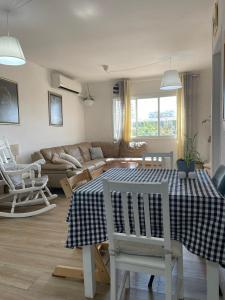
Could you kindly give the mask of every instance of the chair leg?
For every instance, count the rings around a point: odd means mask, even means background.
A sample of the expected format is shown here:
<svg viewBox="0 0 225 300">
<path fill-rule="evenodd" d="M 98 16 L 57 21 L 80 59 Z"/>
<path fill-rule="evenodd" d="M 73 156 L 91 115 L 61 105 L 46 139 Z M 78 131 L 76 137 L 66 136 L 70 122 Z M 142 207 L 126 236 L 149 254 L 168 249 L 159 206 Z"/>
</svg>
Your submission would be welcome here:
<svg viewBox="0 0 225 300">
<path fill-rule="evenodd" d="M 40 190 L 40 192 L 43 198 L 44 203 L 45 201 L 46 206 L 49 206 L 50 204 L 48 200 L 43 191 L 44 190 Z"/>
<path fill-rule="evenodd" d="M 180 255 L 177 260 L 177 285 L 178 299 L 184 299 L 184 291 L 183 274 L 183 249 L 182 244 L 179 245 Z"/>
<path fill-rule="evenodd" d="M 166 263 L 165 278 L 165 300 L 172 300 L 172 262 L 171 255 L 166 255 L 165 259 Z"/>
<path fill-rule="evenodd" d="M 110 300 L 117 300 L 117 296 L 116 283 L 116 272 L 115 257 L 111 255 L 110 258 L 110 275 L 111 279 L 110 290 Z"/>
<path fill-rule="evenodd" d="M 126 286 L 125 284 L 127 290 L 128 289 L 130 288 L 130 271 L 128 271 L 128 275 L 126 281 Z"/>
<path fill-rule="evenodd" d="M 178 256 L 177 266 L 177 270 L 178 286 L 177 284 L 178 292 L 178 299 L 184 299 L 184 292 L 183 275 L 183 256 L 179 257 Z"/>
<path fill-rule="evenodd" d="M 152 289 L 153 282 L 155 277 L 155 275 L 151 275 L 148 283 L 148 288 L 151 289 Z"/>
</svg>

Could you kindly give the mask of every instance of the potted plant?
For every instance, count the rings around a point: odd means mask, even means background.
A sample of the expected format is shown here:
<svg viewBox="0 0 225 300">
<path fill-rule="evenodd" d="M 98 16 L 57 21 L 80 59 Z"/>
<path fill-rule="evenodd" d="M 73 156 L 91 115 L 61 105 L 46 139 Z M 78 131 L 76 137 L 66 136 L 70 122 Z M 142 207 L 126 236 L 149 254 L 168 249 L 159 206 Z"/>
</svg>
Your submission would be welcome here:
<svg viewBox="0 0 225 300">
<path fill-rule="evenodd" d="M 184 157 L 177 160 L 177 165 L 178 171 L 183 172 L 185 172 L 187 177 L 189 172 L 194 172 L 195 170 L 195 163 L 197 162 L 201 162 L 200 155 L 198 151 L 196 149 L 197 134 L 196 134 L 192 137 L 187 137 L 185 138 L 184 149 Z"/>
</svg>

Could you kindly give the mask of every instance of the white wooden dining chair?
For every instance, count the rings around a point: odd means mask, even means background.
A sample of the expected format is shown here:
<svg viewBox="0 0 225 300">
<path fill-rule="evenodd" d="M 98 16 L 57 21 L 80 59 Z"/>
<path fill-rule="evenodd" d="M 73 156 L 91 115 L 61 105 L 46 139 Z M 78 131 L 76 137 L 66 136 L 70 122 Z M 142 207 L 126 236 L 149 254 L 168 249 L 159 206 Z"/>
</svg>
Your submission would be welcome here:
<svg viewBox="0 0 225 300">
<path fill-rule="evenodd" d="M 156 183 L 133 183 L 109 181 L 104 178 L 103 183 L 108 237 L 109 241 L 110 262 L 111 282 L 111 300 L 121 299 L 126 283 L 129 282 L 130 272 L 142 272 L 157 275 L 165 276 L 166 280 L 165 294 L 166 294 L 165 300 L 172 300 L 172 271 L 176 261 L 178 264 L 178 274 L 176 299 L 183 299 L 183 265 L 182 246 L 178 242 L 175 246 L 170 237 L 170 212 L 168 190 L 168 182 Z M 163 230 L 164 238 L 155 237 L 151 235 L 149 194 L 161 194 L 162 208 Z M 125 233 L 120 233 L 115 231 L 114 207 L 112 195 L 115 195 L 115 191 L 121 193 L 122 211 Z M 146 235 L 141 235 L 139 203 L 138 194 L 143 202 L 144 208 L 144 218 Z M 118 292 L 116 286 L 116 269 L 125 271 Z M 132 233 L 129 210 L 129 201 L 132 201 L 133 217 L 134 226 L 135 233 Z"/>
<path fill-rule="evenodd" d="M 8 188 L 8 193 L 1 195 L 0 199 L 1 201 L 1 206 L 10 207 L 10 212 L 0 211 L 0 217 L 16 218 L 21 217 L 28 217 L 40 214 L 48 211 L 56 207 L 56 205 L 49 202 L 51 200 L 57 197 L 57 195 L 51 193 L 47 186 L 48 178 L 47 176 L 41 176 L 41 164 L 45 163 L 45 160 L 40 160 L 34 163 L 30 164 L 17 164 L 13 155 L 11 151 L 9 143 L 6 139 L 0 139 L 0 175 L 3 179 L 4 183 Z M 17 207 L 27 207 L 32 206 L 33 208 L 28 212 L 17 212 L 15 211 Z M 42 204 L 45 206 L 41 208 L 35 207 L 36 204 Z"/>
<path fill-rule="evenodd" d="M 170 160 L 170 164 L 169 165 L 170 169 L 173 169 L 173 153 L 172 151 L 170 152 L 147 152 L 143 154 L 142 159 L 142 167 L 145 168 L 149 158 L 151 162 L 162 162 L 162 167 L 164 168 L 168 167 L 166 165 L 166 159 L 168 158 Z"/>
</svg>

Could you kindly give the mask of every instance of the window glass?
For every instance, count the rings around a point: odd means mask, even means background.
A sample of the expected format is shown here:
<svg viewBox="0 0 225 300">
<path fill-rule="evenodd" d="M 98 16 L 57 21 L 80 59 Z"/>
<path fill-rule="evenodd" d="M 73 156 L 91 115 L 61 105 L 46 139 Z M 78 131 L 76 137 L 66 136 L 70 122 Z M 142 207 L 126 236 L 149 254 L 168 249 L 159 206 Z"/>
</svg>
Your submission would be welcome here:
<svg viewBox="0 0 225 300">
<path fill-rule="evenodd" d="M 170 96 L 172 97 L 162 97 L 159 99 L 160 107 L 160 117 L 159 115 L 160 121 L 160 136 L 172 136 L 176 135 L 176 122 L 177 110 L 176 97 L 174 96 Z"/>
<path fill-rule="evenodd" d="M 131 117 L 132 137 L 143 137 L 166 136 L 176 136 L 176 123 L 177 111 L 176 96 L 167 96 L 169 97 L 149 98 L 135 98 L 131 100 Z"/>
<path fill-rule="evenodd" d="M 151 98 L 147 99 L 138 99 L 137 104 L 137 136 L 157 136 L 158 134 L 158 99 L 156 98 Z"/>
</svg>

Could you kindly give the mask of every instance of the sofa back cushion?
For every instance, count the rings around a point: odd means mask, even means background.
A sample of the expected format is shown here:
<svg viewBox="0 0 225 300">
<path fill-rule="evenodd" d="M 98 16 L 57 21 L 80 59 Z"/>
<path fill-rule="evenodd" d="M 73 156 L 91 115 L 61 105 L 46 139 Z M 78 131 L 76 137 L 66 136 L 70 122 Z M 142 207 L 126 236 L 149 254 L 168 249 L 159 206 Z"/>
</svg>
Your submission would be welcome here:
<svg viewBox="0 0 225 300">
<path fill-rule="evenodd" d="M 79 148 L 81 152 L 83 158 L 85 162 L 92 160 L 91 159 L 90 152 L 90 148 L 92 147 L 91 143 L 87 142 L 82 142 L 84 143 L 77 144 L 77 145 Z"/>
<path fill-rule="evenodd" d="M 77 144 L 73 144 L 75 145 L 67 145 L 63 147 L 65 151 L 65 153 L 70 155 L 74 157 L 82 164 L 84 161 L 83 157 L 82 156 L 81 152 Z"/>
<path fill-rule="evenodd" d="M 41 149 L 40 151 L 46 161 L 51 161 L 53 157 L 53 156 L 55 153 L 59 155 L 59 154 L 64 152 L 65 153 L 64 149 L 61 145 L 61 147 L 56 147 Z"/>
<path fill-rule="evenodd" d="M 101 147 L 92 147 L 91 149 L 90 147 L 90 152 L 91 158 L 92 160 L 96 159 L 100 159 L 104 158 L 104 157 Z"/>
<path fill-rule="evenodd" d="M 75 165 L 76 167 L 81 168 L 82 168 L 82 164 L 80 163 L 78 159 L 73 156 L 70 155 L 66 153 L 61 153 L 60 155 L 60 159 L 61 157 L 62 159 L 67 161 Z"/>
<path fill-rule="evenodd" d="M 92 147 L 100 147 L 102 150 L 104 157 L 105 158 L 118 158 L 119 156 L 120 145 L 119 143 L 109 142 L 92 142 Z"/>
</svg>

